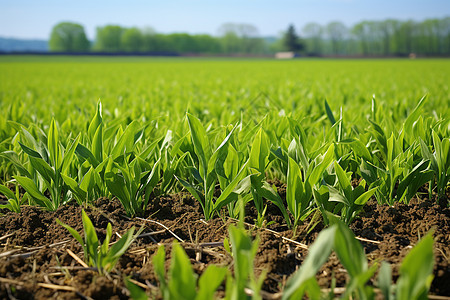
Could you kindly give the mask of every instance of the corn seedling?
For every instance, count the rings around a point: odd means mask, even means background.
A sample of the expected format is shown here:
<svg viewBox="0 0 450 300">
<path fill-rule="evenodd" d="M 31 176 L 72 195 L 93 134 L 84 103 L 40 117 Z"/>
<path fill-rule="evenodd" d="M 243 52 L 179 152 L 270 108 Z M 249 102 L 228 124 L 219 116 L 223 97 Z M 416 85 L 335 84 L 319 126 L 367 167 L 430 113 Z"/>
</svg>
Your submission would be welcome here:
<svg viewBox="0 0 450 300">
<path fill-rule="evenodd" d="M 4 204 L 0 205 L 0 209 L 4 208 L 17 213 L 20 213 L 21 209 L 20 210 L 20 206 L 24 201 L 26 199 L 20 199 L 19 187 L 17 184 L 15 187 L 15 192 L 11 191 L 7 186 L 1 185 L 0 186 L 0 193 L 7 197 L 7 204 Z"/>
<path fill-rule="evenodd" d="M 152 261 L 155 269 L 155 272 L 160 284 L 160 288 L 163 299 L 183 299 L 206 300 L 213 299 L 215 293 L 224 280 L 227 273 L 226 269 L 213 265 L 209 265 L 197 281 L 197 276 L 193 271 L 191 264 L 188 257 L 181 246 L 175 241 L 172 246 L 171 263 L 167 277 L 164 265 L 165 261 L 165 251 L 164 246 L 160 246 Z"/>
<path fill-rule="evenodd" d="M 359 211 L 375 192 L 377 188 L 373 188 L 366 191 L 365 188 L 365 182 L 363 181 L 355 188 L 353 188 L 350 182 L 350 179 L 348 175 L 336 161 L 334 167 L 337 177 L 338 184 L 339 188 L 329 186 L 329 201 L 332 201 L 341 203 L 344 205 L 341 212 L 341 219 L 345 224 L 349 225 L 356 216 Z"/>
<path fill-rule="evenodd" d="M 308 255 L 298 271 L 289 279 L 283 292 L 282 300 L 291 299 L 302 299 L 307 290 L 311 298 L 317 299 L 320 298 L 320 288 L 315 277 L 320 268 L 326 261 L 332 250 L 334 243 L 334 238 L 337 230 L 337 226 L 333 226 L 321 231 L 312 246 L 310 247 Z"/>
<path fill-rule="evenodd" d="M 139 157 L 135 157 L 131 162 L 127 162 L 125 159 L 130 160 L 129 158 L 125 158 L 122 156 L 120 160 L 113 161 L 113 159 L 109 158 L 108 163 L 105 169 L 105 177 L 106 185 L 110 192 L 120 200 L 128 216 L 134 216 L 143 213 L 148 205 L 151 193 L 159 181 L 160 178 L 159 159 L 152 168 L 149 164 Z"/>
<path fill-rule="evenodd" d="M 362 246 L 348 227 L 337 219 L 333 219 L 334 225 L 322 231 L 310 248 L 308 255 L 298 271 L 289 279 L 283 293 L 282 299 L 302 299 L 306 293 L 310 299 L 323 299 L 323 295 L 315 277 L 320 268 L 326 262 L 333 249 L 336 253 L 340 261 L 348 273 L 349 278 L 342 298 L 375 299 L 374 289 L 366 283 L 373 277 L 378 267 L 376 263 L 369 267 Z M 433 259 L 433 240 L 432 235 L 428 233 L 410 252 L 403 261 L 400 270 L 400 276 L 395 286 L 392 282 L 391 273 L 389 264 L 382 262 L 378 278 L 378 285 L 385 299 L 425 299 L 432 279 Z"/>
<path fill-rule="evenodd" d="M 265 271 L 257 278 L 254 272 L 253 262 L 258 249 L 259 240 L 257 239 L 253 241 L 243 228 L 236 227 L 232 225 L 229 227 L 229 231 L 231 246 L 231 252 L 233 257 L 234 267 L 234 278 L 232 278 L 230 274 L 227 280 L 226 299 L 235 300 L 247 298 L 245 291 L 246 288 L 250 288 L 253 293 L 252 299 L 261 299 L 259 294 L 265 277 Z"/>
<path fill-rule="evenodd" d="M 431 168 L 432 172 L 434 173 L 436 184 L 435 184 L 437 192 L 439 198 L 443 198 L 450 180 L 450 138 L 445 138 L 441 139 L 433 129 L 432 134 L 432 138 L 434 147 L 434 151 L 433 153 L 429 150 L 424 141 L 420 138 L 421 151 L 424 158 L 430 160 Z M 430 195 L 432 188 L 430 183 Z"/>
<path fill-rule="evenodd" d="M 282 213 L 289 227 L 290 225 L 290 221 L 285 207 L 275 188 L 269 185 L 265 180 L 265 171 L 269 163 L 269 153 L 270 155 L 269 141 L 262 129 L 259 129 L 253 141 L 249 157 L 249 165 L 250 173 L 249 177 L 250 181 L 250 191 L 258 214 L 256 222 L 258 226 L 262 226 L 266 209 L 263 199 L 267 199 L 276 205 Z"/>
<path fill-rule="evenodd" d="M 58 219 L 55 220 L 70 232 L 70 233 L 82 246 L 84 253 L 84 260 L 91 266 L 97 269 L 100 274 L 111 271 L 114 267 L 120 258 L 126 251 L 138 235 L 142 232 L 143 228 L 139 229 L 136 234 L 134 234 L 135 228 L 134 226 L 125 233 L 118 241 L 113 244 L 111 248 L 109 246 L 112 235 L 112 227 L 109 222 L 106 229 L 106 237 L 102 244 L 100 244 L 94 227 L 91 221 L 83 209 L 82 211 L 82 219 L 84 231 L 84 240 L 81 236 L 75 229 L 63 223 Z"/>
<path fill-rule="evenodd" d="M 246 173 L 246 164 L 240 169 L 236 176 L 225 188 L 216 200 L 214 195 L 217 179 L 217 172 L 224 174 L 224 163 L 227 162 L 229 142 L 234 130 L 229 133 L 217 149 L 212 153 L 208 138 L 205 130 L 200 121 L 195 117 L 188 113 L 187 118 L 189 125 L 193 146 L 199 164 L 193 168 L 194 176 L 200 184 L 191 183 L 178 177 L 176 177 L 181 184 L 200 202 L 206 219 L 208 220 L 224 206 L 237 199 L 237 195 L 233 193 L 234 189 L 244 177 Z"/>
<path fill-rule="evenodd" d="M 80 134 L 64 149 L 60 142 L 56 122 L 52 120 L 47 138 L 47 145 L 41 141 L 37 142 L 26 129 L 21 130 L 26 139 L 37 151 L 19 142 L 22 152 L 28 156 L 28 170 L 25 165 L 19 166 L 18 162 L 14 160 L 13 162 L 22 176 L 18 175 L 14 176 L 19 185 L 23 187 L 31 199 L 38 205 L 52 211 L 71 200 L 70 195 L 62 177 L 64 174 L 68 174 L 70 167 L 74 162 L 74 153 L 80 138 Z M 49 198 L 45 195 L 47 191 L 49 195 Z M 7 156 L 12 158 L 15 156 Z"/>
<path fill-rule="evenodd" d="M 312 211 L 313 189 L 318 188 L 324 171 L 332 163 L 334 152 L 334 145 L 332 144 L 328 149 L 320 162 L 319 157 L 311 164 L 304 156 L 302 165 L 307 166 L 306 173 L 303 177 L 300 167 L 294 159 L 290 157 L 288 159 L 288 166 L 287 183 L 286 198 L 288 207 L 294 218 L 294 233 L 298 224 L 306 218 Z M 302 150 L 300 153 L 304 153 Z"/>
</svg>

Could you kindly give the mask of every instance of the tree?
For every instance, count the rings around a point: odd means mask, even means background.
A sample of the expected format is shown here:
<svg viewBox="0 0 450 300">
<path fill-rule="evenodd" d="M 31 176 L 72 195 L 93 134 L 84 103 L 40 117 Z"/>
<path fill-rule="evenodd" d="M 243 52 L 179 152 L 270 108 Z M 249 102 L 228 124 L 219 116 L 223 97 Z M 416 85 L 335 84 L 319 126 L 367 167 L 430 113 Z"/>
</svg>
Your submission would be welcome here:
<svg viewBox="0 0 450 300">
<path fill-rule="evenodd" d="M 318 55 L 318 54 L 322 54 L 323 51 L 322 46 L 322 36 L 323 30 L 321 25 L 317 23 L 312 22 L 305 25 L 302 30 L 304 37 L 307 37 L 306 44 L 308 52 L 308 53 Z"/>
<path fill-rule="evenodd" d="M 117 52 L 122 49 L 121 44 L 121 38 L 124 30 L 121 26 L 115 25 L 108 25 L 106 26 L 97 28 L 97 34 L 96 39 L 95 50 L 107 52 Z"/>
<path fill-rule="evenodd" d="M 127 52 L 137 52 L 142 51 L 143 45 L 143 35 L 141 31 L 139 29 L 135 28 L 129 28 L 124 30 L 122 35 L 121 36 L 121 49 Z"/>
<path fill-rule="evenodd" d="M 151 27 L 147 27 L 141 30 L 142 36 L 142 51 L 145 52 L 151 52 L 160 51 L 160 44 L 161 44 L 157 36 L 157 34 L 155 30 Z"/>
<path fill-rule="evenodd" d="M 68 22 L 63 22 L 54 26 L 51 33 L 49 44 L 50 51 L 67 52 L 83 52 L 88 51 L 90 47 L 90 43 L 87 38 L 83 27 L 79 24 Z"/>
<path fill-rule="evenodd" d="M 190 35 L 186 33 L 175 33 L 167 35 L 167 37 L 172 45 L 173 45 L 173 49 L 169 50 L 174 51 L 180 53 L 190 53 L 195 52 L 196 46 L 196 42 L 194 38 Z"/>
<path fill-rule="evenodd" d="M 224 54 L 225 53 L 264 53 L 265 44 L 263 40 L 259 37 L 259 33 L 257 28 L 251 24 L 247 24 L 225 23 L 219 27 L 218 31 Z"/>
<path fill-rule="evenodd" d="M 369 46 L 369 39 L 368 34 L 369 36 L 368 30 L 367 21 L 362 21 L 362 22 L 355 24 L 351 30 L 352 32 L 360 43 L 362 52 L 364 55 L 368 55 L 370 47 Z"/>
<path fill-rule="evenodd" d="M 399 28 L 399 53 L 405 55 L 407 55 L 415 51 L 413 46 L 413 39 L 415 23 L 413 20 L 407 20 L 409 21 L 402 22 Z"/>
<path fill-rule="evenodd" d="M 393 50 L 392 39 L 393 41 L 393 36 L 399 23 L 399 21 L 392 19 L 388 19 L 386 20 L 381 22 L 380 27 L 382 32 L 383 46 L 383 54 L 388 55 L 392 54 Z"/>
<path fill-rule="evenodd" d="M 222 36 L 230 33 L 234 33 L 237 36 L 241 38 L 254 38 L 258 36 L 259 34 L 258 30 L 254 25 L 243 23 L 225 23 L 220 26 L 218 30 L 220 36 L 221 35 Z"/>
<path fill-rule="evenodd" d="M 332 47 L 332 52 L 335 54 L 345 54 L 344 43 L 348 30 L 346 26 L 341 22 L 337 21 L 333 21 L 328 24 L 326 28 L 327 30 L 328 36 L 331 41 Z"/>
<path fill-rule="evenodd" d="M 259 31 L 254 25 L 248 24 L 242 23 L 244 24 L 238 24 L 238 34 L 240 37 L 242 41 L 242 49 L 244 53 L 259 53 L 263 52 L 264 44 L 263 40 L 259 37 Z"/>
<path fill-rule="evenodd" d="M 439 39 L 440 43 L 439 48 L 439 53 L 442 54 L 450 54 L 450 17 L 446 17 L 446 18 L 440 20 L 439 23 Z"/>
<path fill-rule="evenodd" d="M 228 54 L 233 53 L 237 53 L 241 51 L 241 46 L 240 39 L 235 32 L 233 32 L 229 31 L 222 35 L 220 39 L 221 39 L 222 49 L 223 47 L 223 52 Z"/>
<path fill-rule="evenodd" d="M 197 50 L 199 53 L 203 53 L 214 54 L 220 53 L 221 47 L 219 39 L 206 34 L 199 34 L 201 35 L 196 35 L 194 36 L 196 40 Z"/>
<path fill-rule="evenodd" d="M 284 45 L 288 51 L 298 52 L 302 50 L 303 50 L 304 46 L 299 37 L 296 33 L 294 27 L 291 23 L 288 28 L 284 36 L 283 42 L 284 40 Z"/>
</svg>

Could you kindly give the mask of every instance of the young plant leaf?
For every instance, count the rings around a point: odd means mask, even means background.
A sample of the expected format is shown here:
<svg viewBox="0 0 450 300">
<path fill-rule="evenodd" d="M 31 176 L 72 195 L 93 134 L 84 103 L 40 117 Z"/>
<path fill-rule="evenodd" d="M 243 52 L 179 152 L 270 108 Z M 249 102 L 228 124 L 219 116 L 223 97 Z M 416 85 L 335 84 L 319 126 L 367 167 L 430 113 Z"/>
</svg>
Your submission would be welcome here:
<svg viewBox="0 0 450 300">
<path fill-rule="evenodd" d="M 312 246 L 310 247 L 308 255 L 298 271 L 288 280 L 282 298 L 283 300 L 292 299 L 294 294 L 297 300 L 302 298 L 306 290 L 308 280 L 314 277 L 321 267 L 326 261 L 331 252 L 334 242 L 335 235 L 337 230 L 337 226 L 333 226 L 321 231 Z"/>
</svg>

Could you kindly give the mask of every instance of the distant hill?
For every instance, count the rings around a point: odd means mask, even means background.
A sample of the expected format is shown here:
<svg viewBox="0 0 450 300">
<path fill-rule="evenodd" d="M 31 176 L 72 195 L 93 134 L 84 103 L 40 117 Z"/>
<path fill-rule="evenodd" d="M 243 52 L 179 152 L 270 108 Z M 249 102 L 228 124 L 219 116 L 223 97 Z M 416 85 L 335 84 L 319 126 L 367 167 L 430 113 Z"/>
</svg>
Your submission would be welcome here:
<svg viewBox="0 0 450 300">
<path fill-rule="evenodd" d="M 40 52 L 48 52 L 48 41 L 44 40 L 35 40 L 8 38 L 4 38 L 0 37 L 0 51 L 5 52 L 30 51 L 35 52 L 33 51 Z"/>
</svg>

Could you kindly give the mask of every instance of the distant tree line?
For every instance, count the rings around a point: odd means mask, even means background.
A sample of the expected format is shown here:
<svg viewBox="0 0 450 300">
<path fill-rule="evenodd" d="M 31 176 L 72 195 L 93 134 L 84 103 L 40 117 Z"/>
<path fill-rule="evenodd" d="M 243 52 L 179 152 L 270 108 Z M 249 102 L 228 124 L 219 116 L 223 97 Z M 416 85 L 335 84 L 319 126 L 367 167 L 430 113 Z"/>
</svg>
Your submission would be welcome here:
<svg viewBox="0 0 450 300">
<path fill-rule="evenodd" d="M 309 55 L 383 55 L 387 56 L 396 55 L 407 55 L 413 53 L 420 55 L 450 55 L 450 16 L 442 19 L 428 19 L 421 22 L 411 21 L 413 20 L 403 21 L 391 19 L 380 21 L 362 21 L 349 28 L 340 22 L 336 21 L 323 26 L 317 23 L 310 23 L 305 25 L 301 30 L 306 51 Z"/>
<path fill-rule="evenodd" d="M 129 28 L 116 25 L 108 25 L 97 28 L 95 40 L 91 45 L 87 40 L 83 29 L 83 35 L 78 34 L 82 25 L 65 22 L 56 25 L 53 29 L 49 43 L 49 47 L 51 51 L 67 52 L 84 52 L 88 51 L 107 52 L 113 53 L 116 52 L 145 53 L 152 52 L 170 52 L 200 54 L 268 54 L 273 52 L 268 43 L 264 39 L 260 37 L 257 29 L 253 25 L 228 23 L 223 25 L 219 28 L 219 36 L 217 37 L 205 34 L 197 34 L 193 35 L 185 33 L 162 34 L 156 32 L 151 28 L 140 29 L 135 27 Z"/>
<path fill-rule="evenodd" d="M 410 20 L 404 21 L 390 19 L 382 21 L 364 21 L 349 27 L 340 22 L 336 21 L 323 25 L 316 23 L 308 23 L 300 30 L 301 34 L 297 34 L 294 26 L 290 25 L 280 38 L 272 39 L 262 38 L 254 25 L 229 23 L 221 26 L 218 31 L 218 36 L 203 34 L 193 34 L 182 33 L 164 34 L 158 33 L 151 28 L 140 29 L 135 27 L 128 28 L 116 25 L 108 25 L 97 28 L 96 37 L 93 43 L 89 42 L 82 25 L 74 23 L 65 22 L 55 25 L 50 36 L 49 47 L 51 51 L 66 52 L 84 52 L 91 51 L 115 53 L 120 52 L 138 53 L 167 52 L 202 54 L 271 54 L 278 51 L 292 51 L 308 55 L 387 55 L 406 55 L 413 53 L 420 55 L 450 55 L 450 16 L 442 19 L 430 19 L 419 22 Z"/>
<path fill-rule="evenodd" d="M 114 25 L 109 25 L 97 28 L 96 40 L 93 46 L 93 51 L 112 52 L 163 52 L 196 53 L 214 54 L 223 53 L 245 53 L 256 54 L 266 52 L 265 45 L 262 39 L 257 36 L 258 34 L 257 30 L 254 26 L 245 24 L 225 24 L 218 30 L 222 33 L 220 37 L 214 37 L 210 35 L 204 34 L 191 35 L 186 33 L 160 34 L 149 28 L 143 30 L 136 28 L 126 28 Z"/>
</svg>

